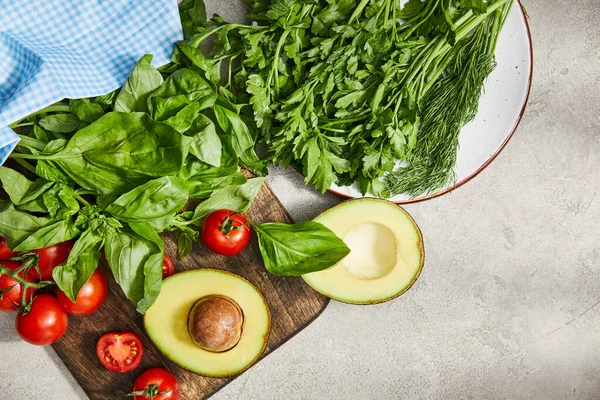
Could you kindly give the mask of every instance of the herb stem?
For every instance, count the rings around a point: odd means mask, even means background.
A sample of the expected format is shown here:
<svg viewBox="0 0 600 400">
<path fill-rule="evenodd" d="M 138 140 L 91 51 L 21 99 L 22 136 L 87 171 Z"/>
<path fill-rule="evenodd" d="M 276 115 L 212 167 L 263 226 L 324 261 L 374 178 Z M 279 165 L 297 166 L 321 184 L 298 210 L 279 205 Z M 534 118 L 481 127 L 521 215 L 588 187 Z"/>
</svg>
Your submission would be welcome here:
<svg viewBox="0 0 600 400">
<path fill-rule="evenodd" d="M 22 159 L 15 159 L 16 162 L 30 172 L 34 173 L 35 175 L 36 171 L 36 170 L 34 166 L 30 163 Z"/>
<path fill-rule="evenodd" d="M 80 193 L 76 192 L 74 194 L 74 198 L 78 200 L 82 205 L 86 206 L 90 206 L 90 203 L 86 201 L 83 197 L 81 197 Z"/>
</svg>

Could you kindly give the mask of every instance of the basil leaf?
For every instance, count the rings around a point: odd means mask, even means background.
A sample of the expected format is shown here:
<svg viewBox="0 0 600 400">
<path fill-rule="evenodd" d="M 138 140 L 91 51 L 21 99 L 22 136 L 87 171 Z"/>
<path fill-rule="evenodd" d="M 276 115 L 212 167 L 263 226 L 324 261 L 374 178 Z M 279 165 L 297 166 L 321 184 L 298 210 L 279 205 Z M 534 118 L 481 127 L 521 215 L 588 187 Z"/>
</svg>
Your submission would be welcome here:
<svg viewBox="0 0 600 400">
<path fill-rule="evenodd" d="M 179 42 L 177 45 L 177 49 L 182 53 L 190 60 L 192 64 L 200 69 L 206 78 L 214 84 L 219 85 L 221 78 L 221 62 L 218 60 L 206 59 L 200 48 L 196 48 L 185 42 Z"/>
<path fill-rule="evenodd" d="M 17 171 L 10 168 L 0 167 L 0 180 L 11 201 L 21 210 L 33 212 L 48 212 L 42 201 L 41 197 L 54 183 L 39 179 L 33 182 L 29 180 Z"/>
<path fill-rule="evenodd" d="M 11 202 L 5 201 L 0 201 L 0 233 L 7 241 L 9 248 L 13 249 L 17 248 L 20 243 L 39 230 L 49 225 L 54 222 L 51 218 L 41 217 L 37 217 L 22 211 L 18 211 Z"/>
<path fill-rule="evenodd" d="M 181 22 L 183 29 L 184 38 L 187 39 L 196 33 L 196 29 L 207 23 L 207 16 L 204 0 L 183 0 L 179 6 L 179 10 Z"/>
<path fill-rule="evenodd" d="M 186 132 L 191 126 L 198 115 L 201 106 L 197 103 L 191 103 L 185 107 L 174 116 L 167 119 L 163 122 L 171 126 L 176 130 L 181 133 Z"/>
<path fill-rule="evenodd" d="M 69 113 L 65 113 L 61 114 L 56 114 L 44 117 L 45 118 L 40 119 L 39 124 L 43 129 L 54 132 L 63 133 L 67 133 L 74 132 L 78 128 L 80 124 L 80 120 L 74 115 Z"/>
<path fill-rule="evenodd" d="M 193 247 L 193 243 L 198 239 L 199 232 L 195 230 L 188 227 L 182 226 L 184 227 L 179 227 L 175 230 L 177 241 L 177 256 L 178 260 L 181 260 L 187 256 L 191 252 Z"/>
<path fill-rule="evenodd" d="M 99 104 L 103 106 L 112 106 L 114 102 L 120 91 L 120 89 L 116 89 L 109 93 L 96 97 L 93 101 L 94 103 Z"/>
<path fill-rule="evenodd" d="M 20 243 L 20 244 L 12 250 L 16 251 L 25 251 L 43 248 L 70 240 L 78 236 L 81 232 L 74 225 L 72 220 L 70 218 L 58 221 L 50 225 L 44 227 L 33 233 Z"/>
<path fill-rule="evenodd" d="M 34 125 L 33 128 L 33 133 L 36 139 L 41 141 L 43 142 L 47 142 L 50 140 L 47 133 L 38 125 Z"/>
<path fill-rule="evenodd" d="M 320 223 L 309 221 L 295 224 L 269 223 L 252 226 L 257 234 L 260 250 L 267 270 L 274 275 L 297 276 L 326 269 L 334 265 L 346 256 L 350 251 L 346 244 L 330 230 Z"/>
<path fill-rule="evenodd" d="M 223 147 L 220 163 L 221 167 L 215 167 L 198 160 L 194 157 L 189 157 L 178 175 L 184 182 L 189 191 L 189 196 L 193 198 L 205 198 L 212 194 L 216 190 L 221 189 L 232 183 L 232 178 L 237 172 L 239 168 L 237 159 L 231 150 Z M 245 177 L 243 181 L 236 184 L 242 184 L 246 182 Z"/>
<path fill-rule="evenodd" d="M 193 139 L 190 146 L 190 153 L 200 160 L 215 167 L 219 167 L 221 162 L 222 145 L 214 124 L 209 118 L 202 114 L 200 114 L 196 119 L 191 127 L 185 134 Z"/>
<path fill-rule="evenodd" d="M 209 198 L 198 205 L 194 212 L 190 222 L 199 227 L 205 217 L 214 211 L 221 209 L 227 209 L 242 213 L 249 209 L 263 184 L 265 179 L 262 176 L 257 178 L 250 179 L 242 185 L 231 185 L 217 191 Z"/>
<path fill-rule="evenodd" d="M 116 280 L 129 300 L 136 304 L 138 310 L 141 314 L 147 310 L 159 294 L 162 280 L 162 265 L 164 253 L 164 246 L 160 238 L 153 229 L 147 225 L 139 224 L 130 226 L 133 229 L 123 229 L 108 237 L 104 248 L 106 258 Z"/>
<path fill-rule="evenodd" d="M 183 182 L 179 178 L 166 176 L 146 183 L 121 196 L 111 204 L 106 207 L 106 211 L 122 221 L 130 223 L 147 223 L 158 231 L 162 231 L 169 226 L 170 222 L 175 215 L 188 201 L 188 191 Z"/>
<path fill-rule="evenodd" d="M 78 201 L 74 197 L 75 193 L 74 189 L 64 184 L 58 183 L 44 194 L 42 198 L 45 206 L 50 216 L 56 219 L 64 219 L 77 213 L 80 208 Z"/>
<path fill-rule="evenodd" d="M 254 150 L 255 142 L 253 136 L 248 125 L 244 122 L 240 116 L 233 111 L 223 106 L 216 104 L 213 109 L 217 121 L 221 128 L 225 133 L 230 145 L 234 150 L 238 157 L 243 167 L 247 168 L 256 173 L 263 169 L 264 165 L 260 161 Z"/>
<path fill-rule="evenodd" d="M 148 110 L 147 105 L 148 96 L 163 83 L 162 75 L 151 64 L 153 56 L 150 54 L 145 54 L 133 68 L 131 73 L 115 100 L 114 110 L 120 112 L 145 112 Z"/>
<path fill-rule="evenodd" d="M 75 301 L 82 286 L 85 285 L 98 265 L 100 254 L 100 250 L 104 242 L 102 234 L 95 230 L 87 229 L 79 238 L 75 243 L 66 262 L 56 267 L 53 271 L 53 278 L 56 282 L 59 288 L 73 301 Z"/>
<path fill-rule="evenodd" d="M 77 132 L 63 149 L 46 158 L 51 161 L 82 187 L 100 194 L 117 194 L 124 193 L 156 177 L 177 174 L 183 162 L 182 135 L 167 125 L 155 122 L 146 113 L 125 113 L 111 112 L 87 127 Z"/>
<path fill-rule="evenodd" d="M 74 99 L 70 100 L 70 105 L 71 111 L 78 119 L 87 123 L 92 123 L 104 115 L 104 111 L 101 105 L 94 103 L 90 102 L 90 100 L 86 98 L 81 99 Z"/>
<path fill-rule="evenodd" d="M 190 104 L 195 102 L 199 104 L 199 111 L 213 106 L 217 97 L 216 90 L 213 85 L 196 72 L 186 68 L 177 71 L 170 75 L 158 89 L 148 97 L 148 105 L 150 113 L 155 120 L 162 121 L 174 116 L 185 107 Z"/>
</svg>

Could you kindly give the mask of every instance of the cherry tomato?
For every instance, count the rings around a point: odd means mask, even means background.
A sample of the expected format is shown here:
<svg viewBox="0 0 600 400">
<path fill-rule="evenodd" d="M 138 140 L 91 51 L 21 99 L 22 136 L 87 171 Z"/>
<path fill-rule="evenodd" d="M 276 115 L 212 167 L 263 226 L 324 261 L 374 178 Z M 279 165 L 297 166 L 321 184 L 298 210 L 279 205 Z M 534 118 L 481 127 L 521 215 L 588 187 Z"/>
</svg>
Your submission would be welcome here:
<svg viewBox="0 0 600 400">
<path fill-rule="evenodd" d="M 19 254 L 18 253 L 11 251 L 6 240 L 5 241 L 4 237 L 0 236 L 0 260 L 4 260 L 10 258 L 15 257 Z"/>
<path fill-rule="evenodd" d="M 86 284 L 81 289 L 78 295 L 76 302 L 71 301 L 65 293 L 61 291 L 58 292 L 57 297 L 58 301 L 67 313 L 78 315 L 85 315 L 90 314 L 97 310 L 103 303 L 107 295 L 108 287 L 107 281 L 104 275 L 100 269 L 96 269 Z"/>
<path fill-rule="evenodd" d="M 15 311 L 21 305 L 22 289 L 22 285 L 20 284 L 14 279 L 8 275 L 4 274 L 0 276 L 0 299 L 0 311 L 10 312 Z M 12 271 L 16 270 L 21 266 L 21 262 L 5 261 L 0 261 L 0 264 Z M 26 294 L 26 301 L 30 301 L 35 293 L 35 289 L 29 287 Z M 30 271 L 27 275 L 26 280 L 30 282 L 36 282 Z M 19 274 L 24 279 L 24 274 L 22 270 Z"/>
<path fill-rule="evenodd" d="M 164 279 L 174 274 L 174 266 L 173 262 L 170 257 L 166 254 L 164 254 L 162 269 L 162 273 L 163 279 Z"/>
<path fill-rule="evenodd" d="M 180 387 L 176 378 L 169 372 L 162 368 L 150 368 L 141 374 L 136 380 L 134 384 L 132 395 L 134 400 L 178 400 L 180 395 Z"/>
<path fill-rule="evenodd" d="M 135 334 L 131 332 L 114 332 L 106 334 L 100 338 L 97 344 L 97 354 L 104 367 L 113 372 L 129 372 L 133 370 L 140 364 L 144 352 L 144 348 L 141 339 Z"/>
<path fill-rule="evenodd" d="M 29 311 L 25 314 L 18 314 L 16 320 L 16 328 L 17 332 L 22 339 L 32 344 L 42 346 L 52 344 L 59 340 L 66 331 L 68 324 L 68 318 L 67 314 L 60 305 L 54 296 L 47 294 L 40 294 L 34 298 Z"/>
<path fill-rule="evenodd" d="M 205 220 L 201 231 L 202 240 L 209 249 L 216 253 L 229 256 L 234 255 L 242 251 L 247 245 L 250 239 L 250 227 L 246 219 L 242 214 L 229 210 L 219 210 L 210 214 Z"/>
<path fill-rule="evenodd" d="M 34 268 L 32 271 L 37 280 L 48 280 L 52 279 L 52 272 L 55 267 L 65 262 L 66 261 L 73 246 L 73 241 L 69 241 L 61 243 L 55 245 L 32 251 L 40 255 L 38 264 L 39 274 Z"/>
</svg>

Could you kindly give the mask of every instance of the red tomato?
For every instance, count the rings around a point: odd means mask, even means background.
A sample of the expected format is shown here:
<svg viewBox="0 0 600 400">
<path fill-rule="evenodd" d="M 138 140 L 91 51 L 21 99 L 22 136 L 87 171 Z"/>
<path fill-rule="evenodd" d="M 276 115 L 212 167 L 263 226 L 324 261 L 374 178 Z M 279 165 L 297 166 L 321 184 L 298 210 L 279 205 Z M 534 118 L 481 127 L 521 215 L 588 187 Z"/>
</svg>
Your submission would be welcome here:
<svg viewBox="0 0 600 400">
<path fill-rule="evenodd" d="M 47 294 L 40 294 L 34 298 L 29 311 L 25 314 L 18 314 L 16 320 L 16 328 L 17 332 L 22 339 L 32 344 L 42 346 L 52 344 L 59 340 L 66 331 L 68 324 L 68 318 L 67 314 L 62 308 L 54 296 Z"/>
<path fill-rule="evenodd" d="M 4 260 L 10 258 L 15 257 L 19 254 L 10 250 L 6 241 L 4 237 L 0 236 L 0 260 Z"/>
<path fill-rule="evenodd" d="M 201 234 L 203 241 L 208 248 L 216 253 L 229 256 L 234 255 L 242 251 L 247 245 L 250 239 L 250 227 L 246 219 L 242 214 L 229 210 L 219 210 L 210 214 L 204 221 Z"/>
<path fill-rule="evenodd" d="M 106 334 L 100 338 L 97 344 L 97 354 L 104 367 L 114 372 L 129 372 L 136 368 L 140 363 L 144 352 L 144 348 L 141 339 L 135 334 L 131 332 L 114 332 Z"/>
<path fill-rule="evenodd" d="M 100 269 L 96 269 L 86 284 L 81 289 L 78 295 L 76 302 L 71 301 L 65 293 L 61 291 L 58 292 L 57 297 L 58 301 L 61 305 L 68 313 L 78 315 L 85 315 L 90 314 L 97 310 L 103 303 L 107 295 L 108 286 L 106 278 Z"/>
<path fill-rule="evenodd" d="M 52 279 L 52 272 L 55 267 L 65 262 L 66 261 L 73 246 L 73 241 L 69 241 L 61 243 L 55 245 L 32 251 L 40 255 L 38 264 L 39 274 L 35 269 L 31 269 L 35 278 L 41 280 L 48 280 Z"/>
<path fill-rule="evenodd" d="M 141 374 L 135 381 L 132 394 L 134 400 L 178 400 L 180 395 L 180 387 L 176 378 L 169 372 L 162 368 L 150 368 Z"/>
<path fill-rule="evenodd" d="M 10 312 L 15 311 L 21 305 L 22 289 L 22 285 L 18 283 L 15 279 L 7 275 L 0 275 L 0 294 L 0 306 L 0 311 Z M 17 270 L 21 266 L 21 262 L 5 261 L 0 261 L 0 264 L 13 271 Z M 26 300 L 29 301 L 32 299 L 36 289 L 28 288 L 26 295 Z M 30 272 L 29 272 L 26 279 L 27 281 L 34 282 L 35 280 Z M 18 276 L 24 277 L 23 271 L 21 271 Z"/>
<path fill-rule="evenodd" d="M 174 266 L 173 262 L 170 257 L 166 254 L 164 254 L 162 269 L 162 273 L 163 279 L 164 279 L 174 274 Z"/>
</svg>

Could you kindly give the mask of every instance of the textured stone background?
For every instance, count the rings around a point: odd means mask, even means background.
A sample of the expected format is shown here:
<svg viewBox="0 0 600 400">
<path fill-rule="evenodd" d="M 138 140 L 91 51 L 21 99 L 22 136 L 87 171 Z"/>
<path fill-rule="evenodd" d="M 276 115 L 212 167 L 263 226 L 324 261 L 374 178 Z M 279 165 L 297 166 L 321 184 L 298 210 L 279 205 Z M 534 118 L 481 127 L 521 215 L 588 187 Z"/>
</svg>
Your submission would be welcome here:
<svg viewBox="0 0 600 400">
<path fill-rule="evenodd" d="M 600 197 L 600 72 L 600 1 L 525 0 L 533 33 L 535 56 L 535 77 L 529 108 L 516 134 L 499 158 L 474 181 L 445 197 L 407 207 L 423 230 L 428 258 L 422 276 L 412 290 L 395 301 L 378 306 L 358 307 L 332 302 L 320 319 L 284 346 L 251 369 L 217 395 L 216 399 L 397 399 L 600 399 Z M 0 315 L 0 392 L 5 399 L 80 399 L 86 397 L 51 350 L 23 344 L 15 335 L 12 315 Z M 341 200 L 330 194 L 323 196 L 304 186 L 299 175 L 274 168 L 268 181 L 296 220 L 309 219 Z M 209 8 L 231 19 L 241 20 L 244 13 L 239 0 L 208 0 Z"/>
</svg>

